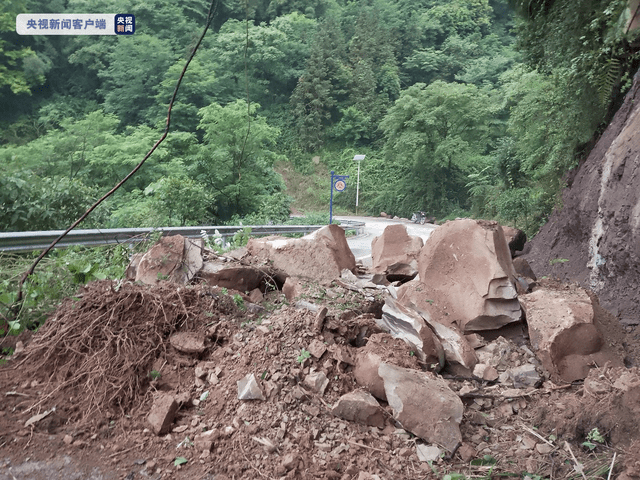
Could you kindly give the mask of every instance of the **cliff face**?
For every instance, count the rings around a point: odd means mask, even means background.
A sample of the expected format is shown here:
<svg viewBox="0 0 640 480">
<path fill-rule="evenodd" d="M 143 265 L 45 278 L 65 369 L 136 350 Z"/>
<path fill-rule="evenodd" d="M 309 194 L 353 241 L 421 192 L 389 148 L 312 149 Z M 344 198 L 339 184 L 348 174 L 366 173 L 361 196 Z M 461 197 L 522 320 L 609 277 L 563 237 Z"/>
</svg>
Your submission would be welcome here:
<svg viewBox="0 0 640 480">
<path fill-rule="evenodd" d="M 597 293 L 602 305 L 626 324 L 640 324 L 640 70 L 634 78 L 634 83 L 623 104 L 585 162 L 579 166 L 571 184 L 563 193 L 561 209 L 554 212 L 547 223 L 533 240 L 530 253 L 526 257 L 537 276 L 557 277 L 566 281 L 575 281 Z"/>
</svg>

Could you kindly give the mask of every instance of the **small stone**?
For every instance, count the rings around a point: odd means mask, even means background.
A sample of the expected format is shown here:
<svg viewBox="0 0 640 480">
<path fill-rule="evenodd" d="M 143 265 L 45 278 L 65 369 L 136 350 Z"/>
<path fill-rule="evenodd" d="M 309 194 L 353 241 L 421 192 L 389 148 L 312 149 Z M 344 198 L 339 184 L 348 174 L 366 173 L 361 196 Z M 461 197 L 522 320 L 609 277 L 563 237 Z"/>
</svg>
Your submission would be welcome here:
<svg viewBox="0 0 640 480">
<path fill-rule="evenodd" d="M 407 457 L 411 456 L 412 452 L 412 451 L 410 448 L 404 447 L 399 450 L 398 455 L 402 457 Z"/>
<path fill-rule="evenodd" d="M 197 334 L 193 332 L 179 332 L 172 335 L 169 339 L 171 345 L 177 350 L 183 353 L 189 354 L 202 353 L 205 349 L 205 336 Z"/>
<path fill-rule="evenodd" d="M 311 342 L 311 343 L 308 348 L 308 350 L 312 356 L 318 359 L 327 351 L 327 347 L 322 341 L 315 339 Z"/>
<path fill-rule="evenodd" d="M 317 313 L 314 324 L 315 329 L 317 332 L 321 332 L 323 327 L 324 321 L 327 315 L 328 311 L 327 307 L 324 307 Z"/>
<path fill-rule="evenodd" d="M 262 302 L 264 298 L 263 294 L 260 290 L 260 289 L 256 288 L 250 292 L 249 297 L 250 302 L 254 304 L 258 304 Z"/>
<path fill-rule="evenodd" d="M 215 429 L 196 435 L 194 439 L 194 445 L 197 451 L 205 452 L 210 452 L 213 446 L 215 440 L 218 436 L 218 432 Z"/>
<path fill-rule="evenodd" d="M 379 404 L 371 394 L 362 390 L 358 390 L 344 395 L 340 398 L 333 408 L 332 413 L 336 416 L 347 420 L 381 428 L 384 427 L 384 417 L 383 412 Z"/>
<path fill-rule="evenodd" d="M 206 376 L 208 372 L 206 368 L 200 365 L 197 365 L 195 368 L 195 375 L 197 379 L 204 379 Z"/>
<path fill-rule="evenodd" d="M 477 452 L 473 446 L 467 443 L 463 443 L 459 449 L 458 448 L 458 452 L 464 463 L 468 463 L 472 460 L 477 456 Z"/>
<path fill-rule="evenodd" d="M 325 443 L 315 442 L 315 445 L 319 450 L 327 452 L 331 451 L 332 447 L 330 443 Z"/>
<path fill-rule="evenodd" d="M 546 443 L 538 443 L 535 448 L 538 452 L 539 453 L 545 455 L 550 453 L 554 450 L 553 446 Z"/>
<path fill-rule="evenodd" d="M 242 380 L 237 381 L 238 391 L 238 399 L 243 400 L 266 400 L 258 384 L 254 374 L 252 373 L 240 379 Z"/>
<path fill-rule="evenodd" d="M 511 403 L 505 402 L 498 407 L 498 410 L 501 416 L 505 417 L 510 416 L 514 414 L 514 411 Z"/>
<path fill-rule="evenodd" d="M 63 440 L 66 445 L 71 445 L 73 442 L 73 437 L 70 435 L 68 434 L 64 436 Z"/>
<path fill-rule="evenodd" d="M 299 460 L 298 455 L 297 453 L 289 453 L 284 456 L 282 461 L 282 465 L 288 472 L 297 466 Z"/>
<path fill-rule="evenodd" d="M 542 380 L 536 370 L 535 366 L 531 364 L 526 364 L 521 366 L 511 369 L 511 374 L 513 378 L 513 383 L 515 388 L 523 388 L 536 386 Z"/>
<path fill-rule="evenodd" d="M 536 445 L 536 440 L 528 436 L 525 436 L 522 440 L 523 445 L 524 449 L 528 450 L 532 450 Z"/>
<path fill-rule="evenodd" d="M 156 435 L 160 435 L 168 430 L 170 426 L 173 422 L 178 405 L 174 397 L 170 395 L 161 395 L 155 399 L 150 413 L 147 418 L 147 420 Z"/>
<path fill-rule="evenodd" d="M 423 462 L 437 461 L 442 453 L 441 449 L 435 446 L 421 445 L 416 445 L 416 452 L 419 460 Z"/>
<path fill-rule="evenodd" d="M 329 381 L 324 372 L 320 371 L 321 372 L 313 372 L 306 376 L 304 380 L 304 384 L 314 391 L 322 396 L 324 393 L 329 383 Z"/>
<path fill-rule="evenodd" d="M 214 372 L 211 372 L 207 377 L 207 381 L 209 384 L 214 386 L 219 384 L 219 379 L 218 375 Z"/>
</svg>

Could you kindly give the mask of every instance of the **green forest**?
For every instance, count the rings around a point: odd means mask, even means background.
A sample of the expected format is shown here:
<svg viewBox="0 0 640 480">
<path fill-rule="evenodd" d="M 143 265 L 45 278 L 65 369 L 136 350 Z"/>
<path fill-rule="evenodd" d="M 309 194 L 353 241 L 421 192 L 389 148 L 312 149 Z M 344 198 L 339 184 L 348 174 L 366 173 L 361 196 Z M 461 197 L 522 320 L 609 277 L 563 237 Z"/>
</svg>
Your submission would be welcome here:
<svg viewBox="0 0 640 480">
<path fill-rule="evenodd" d="M 329 210 L 329 171 L 350 176 L 349 189 L 335 196 L 337 207 L 348 213 L 355 210 L 356 154 L 367 155 L 361 165 L 359 213 L 407 216 L 419 209 L 439 218 L 462 216 L 495 218 L 534 234 L 557 204 L 566 173 L 583 159 L 621 102 L 639 65 L 637 30 L 631 28 L 639 2 L 623 0 L 215 0 L 213 22 L 186 73 L 173 107 L 169 135 L 143 167 L 83 223 L 85 228 L 275 223 L 287 220 L 292 206 L 305 212 Z M 178 78 L 203 29 L 210 3 L 204 0 L 4 0 L 0 9 L 0 231 L 64 229 L 136 166 L 164 131 L 168 106 Z M 131 36 L 19 36 L 15 31 L 15 15 L 25 13 L 130 13 L 136 16 L 136 33 Z"/>
</svg>

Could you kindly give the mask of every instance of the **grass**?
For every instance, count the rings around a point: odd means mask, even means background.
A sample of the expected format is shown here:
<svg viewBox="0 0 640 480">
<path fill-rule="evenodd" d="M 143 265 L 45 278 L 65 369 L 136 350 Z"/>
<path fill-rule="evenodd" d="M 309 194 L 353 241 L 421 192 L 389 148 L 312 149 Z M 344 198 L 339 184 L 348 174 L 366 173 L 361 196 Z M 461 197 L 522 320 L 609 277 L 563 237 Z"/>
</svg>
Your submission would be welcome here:
<svg viewBox="0 0 640 480">
<path fill-rule="evenodd" d="M 122 278 L 129 261 L 130 250 L 125 244 L 116 246 L 58 249 L 53 251 L 39 263 L 34 272 L 23 285 L 23 300 L 20 305 L 16 303 L 20 278 L 29 268 L 39 253 L 35 252 L 22 254 L 0 254 L 0 335 L 17 334 L 25 328 L 36 330 L 57 307 L 64 298 L 73 296 L 79 287 L 91 281 L 108 278 Z M 8 332 L 8 325 L 14 327 Z"/>
</svg>

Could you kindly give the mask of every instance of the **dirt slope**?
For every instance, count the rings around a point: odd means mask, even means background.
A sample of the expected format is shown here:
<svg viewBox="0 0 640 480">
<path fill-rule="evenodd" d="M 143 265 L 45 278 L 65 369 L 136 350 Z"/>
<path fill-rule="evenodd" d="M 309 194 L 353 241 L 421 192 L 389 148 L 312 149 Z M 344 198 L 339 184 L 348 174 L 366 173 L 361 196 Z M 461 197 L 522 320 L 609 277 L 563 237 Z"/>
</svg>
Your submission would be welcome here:
<svg viewBox="0 0 640 480">
<path fill-rule="evenodd" d="M 640 323 L 640 304 L 637 299 L 640 280 L 640 72 L 634 77 L 634 83 L 623 104 L 587 159 L 569 177 L 569 187 L 563 192 L 563 208 L 554 212 L 547 223 L 533 240 L 531 252 L 526 257 L 537 275 L 557 277 L 565 281 L 575 281 L 597 293 L 603 306 L 616 316 L 625 325 L 636 325 Z"/>
</svg>

